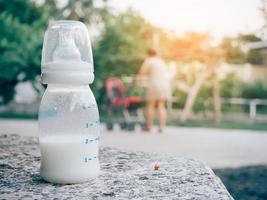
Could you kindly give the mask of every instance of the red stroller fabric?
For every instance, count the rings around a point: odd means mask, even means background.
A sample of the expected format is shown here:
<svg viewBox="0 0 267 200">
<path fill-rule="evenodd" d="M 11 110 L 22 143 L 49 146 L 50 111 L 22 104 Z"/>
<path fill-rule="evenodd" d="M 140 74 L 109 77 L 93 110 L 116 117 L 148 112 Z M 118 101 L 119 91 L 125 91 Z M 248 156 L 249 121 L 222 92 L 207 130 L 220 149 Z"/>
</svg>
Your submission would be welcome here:
<svg viewBox="0 0 267 200">
<path fill-rule="evenodd" d="M 112 104 L 115 106 L 125 106 L 127 107 L 133 104 L 141 103 L 142 101 L 143 100 L 139 97 L 127 97 L 125 92 L 125 88 L 122 82 L 119 78 L 111 77 L 113 78 L 109 78 L 106 82 L 106 90 L 107 96 L 111 103 Z"/>
</svg>

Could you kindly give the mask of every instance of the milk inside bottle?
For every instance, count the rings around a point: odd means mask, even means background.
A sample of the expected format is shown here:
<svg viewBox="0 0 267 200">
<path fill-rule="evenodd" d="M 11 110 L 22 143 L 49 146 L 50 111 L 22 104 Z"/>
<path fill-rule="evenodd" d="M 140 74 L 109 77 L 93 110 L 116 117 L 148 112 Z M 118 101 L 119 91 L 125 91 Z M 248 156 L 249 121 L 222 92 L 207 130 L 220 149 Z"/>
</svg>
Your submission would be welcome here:
<svg viewBox="0 0 267 200">
<path fill-rule="evenodd" d="M 46 181 L 65 184 L 84 182 L 98 176 L 100 170 L 98 156 L 100 129 L 98 108 L 93 94 L 89 86 L 94 81 L 93 64 L 91 46 L 87 30 L 83 23 L 76 21 L 56 21 L 50 24 L 45 34 L 42 55 L 41 75 L 42 81 L 47 87 L 42 99 L 39 111 L 39 139 L 41 155 L 41 161 L 40 174 Z"/>
</svg>

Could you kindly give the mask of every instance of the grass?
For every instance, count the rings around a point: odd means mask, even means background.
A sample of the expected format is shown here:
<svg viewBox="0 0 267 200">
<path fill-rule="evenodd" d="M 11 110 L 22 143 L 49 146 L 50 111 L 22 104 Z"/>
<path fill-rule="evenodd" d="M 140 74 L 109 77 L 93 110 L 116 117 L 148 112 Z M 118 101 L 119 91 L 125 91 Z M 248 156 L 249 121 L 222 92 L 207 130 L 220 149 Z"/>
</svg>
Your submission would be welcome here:
<svg viewBox="0 0 267 200">
<path fill-rule="evenodd" d="M 38 118 L 38 114 L 33 114 L 17 113 L 0 113 L 0 118 L 15 119 L 36 119 Z"/>
<path fill-rule="evenodd" d="M 265 123 L 239 123 L 227 121 L 223 121 L 219 124 L 217 125 L 215 124 L 211 121 L 192 121 L 182 122 L 175 120 L 168 120 L 170 121 L 166 124 L 169 125 L 173 126 L 190 127 L 207 127 L 212 128 L 231 129 L 241 129 L 254 130 L 267 131 L 267 124 Z"/>
<path fill-rule="evenodd" d="M 218 177 L 220 177 L 220 178 L 228 190 L 229 192 L 235 200 L 266 200 L 267 198 L 267 186 L 266 188 L 267 180 L 267 166 L 251 166 L 249 167 L 245 167 L 230 169 L 218 169 L 213 170 Z"/>
<path fill-rule="evenodd" d="M 267 131 L 267 123 L 239 123 L 228 121 L 223 121 L 219 124 L 217 125 L 215 124 L 211 121 L 192 121 L 182 122 L 178 120 L 168 120 L 167 125 L 185 127 L 207 127 L 211 128 L 232 129 L 241 129 L 254 130 Z M 13 113 L 0 113 L 0 118 L 6 118 L 13 119 L 11 118 L 18 119 L 36 119 L 38 118 L 38 114 L 33 114 Z M 122 117 L 114 117 L 111 121 L 110 118 L 106 115 L 101 115 L 101 121 L 104 122 L 108 122 L 112 121 L 114 123 L 118 123 L 122 121 Z M 158 124 L 157 119 L 154 123 Z"/>
</svg>

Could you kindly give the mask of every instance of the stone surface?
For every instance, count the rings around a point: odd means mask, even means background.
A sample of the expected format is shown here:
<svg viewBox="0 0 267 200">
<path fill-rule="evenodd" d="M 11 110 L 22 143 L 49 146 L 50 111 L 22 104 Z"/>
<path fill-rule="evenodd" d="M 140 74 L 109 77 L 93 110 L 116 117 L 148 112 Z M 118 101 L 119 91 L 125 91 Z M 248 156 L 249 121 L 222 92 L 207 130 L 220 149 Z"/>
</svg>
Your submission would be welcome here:
<svg viewBox="0 0 267 200">
<path fill-rule="evenodd" d="M 45 182 L 39 175 L 39 169 L 40 157 L 37 138 L 33 137 L 21 137 L 17 135 L 0 135 L 0 199 L 84 199 L 162 199 L 201 199 L 206 200 L 210 199 L 214 200 L 221 199 L 233 199 L 228 192 L 218 177 L 216 177 L 211 169 L 198 161 L 189 159 L 163 156 L 140 152 L 127 152 L 112 148 L 105 147 L 100 150 L 101 174 L 97 179 L 82 184 L 66 185 L 58 185 Z M 157 162 L 160 166 L 159 170 L 154 170 Z"/>
</svg>

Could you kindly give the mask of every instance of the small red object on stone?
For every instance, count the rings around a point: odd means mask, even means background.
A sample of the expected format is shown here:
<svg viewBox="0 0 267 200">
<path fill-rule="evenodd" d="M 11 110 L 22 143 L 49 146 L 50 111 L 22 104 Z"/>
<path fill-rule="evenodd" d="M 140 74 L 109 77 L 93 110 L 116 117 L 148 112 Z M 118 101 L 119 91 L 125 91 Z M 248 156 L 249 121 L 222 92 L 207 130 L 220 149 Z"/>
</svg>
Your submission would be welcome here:
<svg viewBox="0 0 267 200">
<path fill-rule="evenodd" d="M 154 170 L 156 171 L 160 169 L 160 167 L 159 163 L 156 163 L 154 166 Z"/>
</svg>

